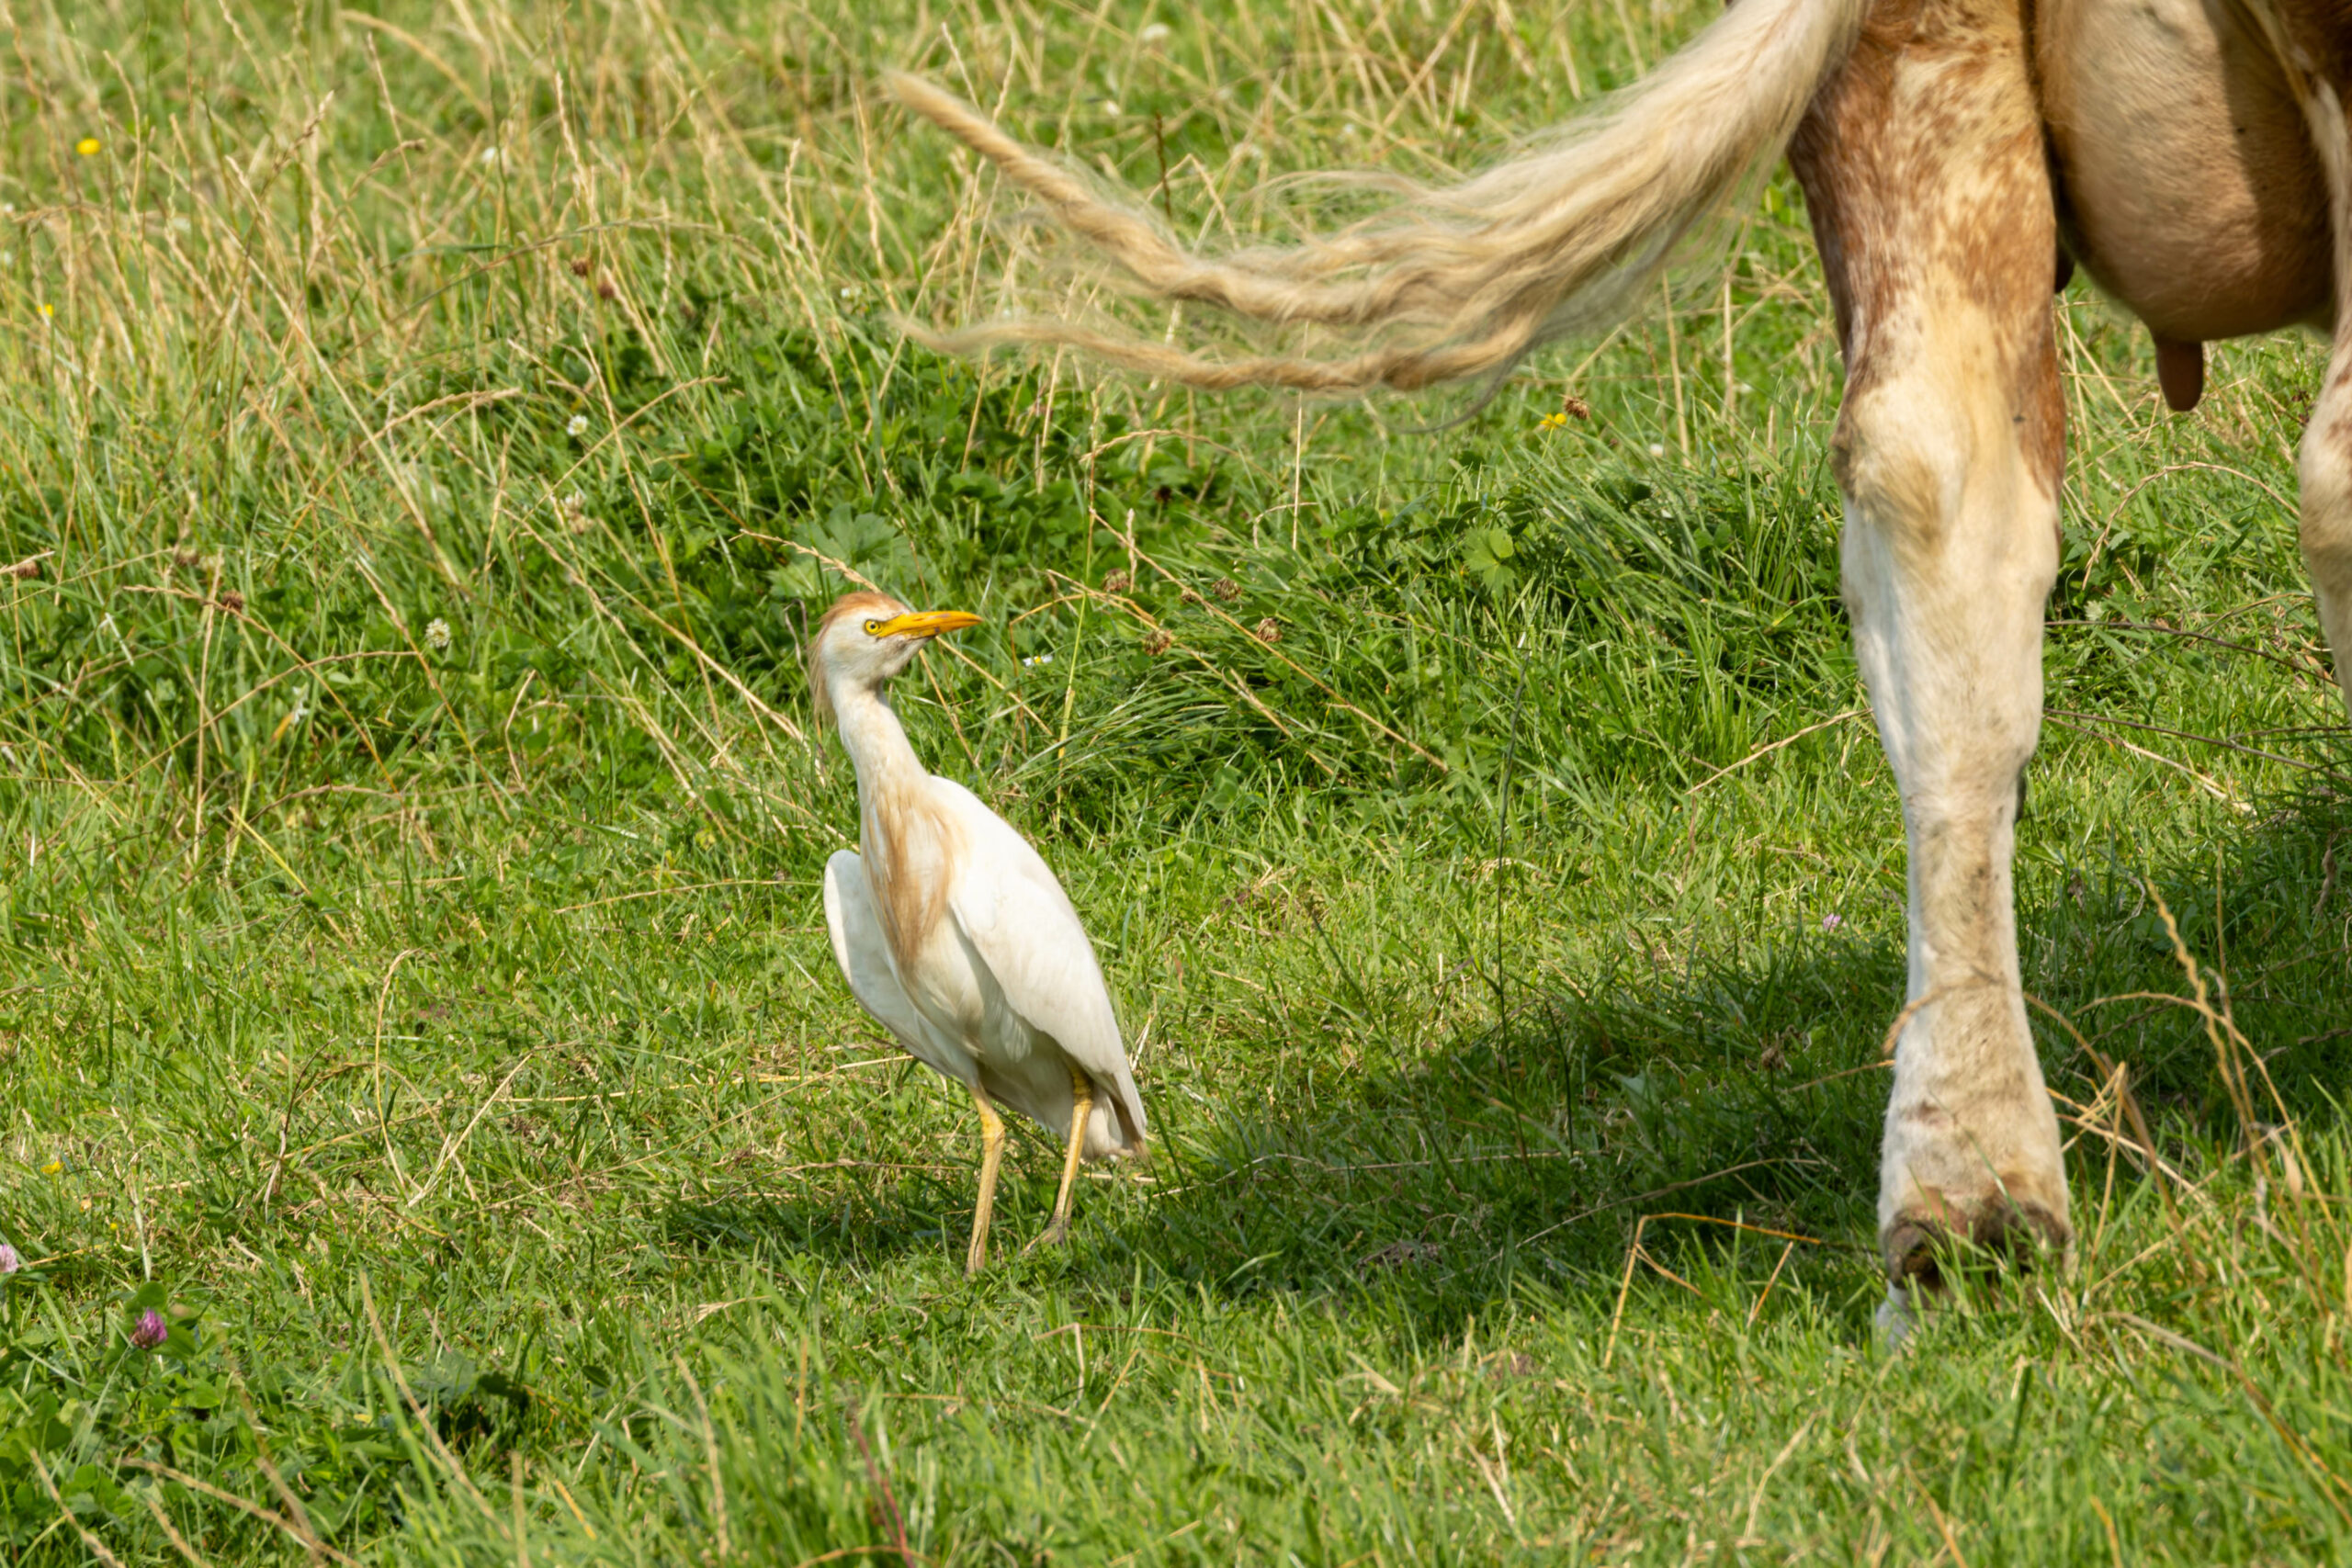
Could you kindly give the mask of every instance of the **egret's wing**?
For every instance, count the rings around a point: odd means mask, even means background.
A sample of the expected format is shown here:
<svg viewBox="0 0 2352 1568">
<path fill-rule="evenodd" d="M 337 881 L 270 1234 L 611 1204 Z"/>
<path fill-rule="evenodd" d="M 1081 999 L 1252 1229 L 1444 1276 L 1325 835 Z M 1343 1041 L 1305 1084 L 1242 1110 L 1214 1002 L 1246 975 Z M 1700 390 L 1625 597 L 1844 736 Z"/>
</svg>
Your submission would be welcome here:
<svg viewBox="0 0 2352 1568">
<path fill-rule="evenodd" d="M 967 940 L 985 962 L 1008 1005 L 1032 1028 L 1052 1038 L 1068 1057 L 1117 1093 L 1122 1119 L 1138 1142 L 1147 1127 L 1112 1004 L 1091 943 L 1073 906 L 1048 867 L 1029 842 L 959 784 L 935 777 L 929 781 L 936 800 L 962 827 L 967 857 L 956 873 L 949 896 L 950 910 Z"/>
<path fill-rule="evenodd" d="M 836 961 L 852 990 L 869 1013 L 885 1025 L 909 1053 L 943 1074 L 962 1082 L 971 1082 L 976 1072 L 967 1054 L 944 1047 L 906 993 L 894 970 L 860 855 L 844 849 L 829 857 L 823 881 L 823 899 L 830 938 Z"/>
</svg>

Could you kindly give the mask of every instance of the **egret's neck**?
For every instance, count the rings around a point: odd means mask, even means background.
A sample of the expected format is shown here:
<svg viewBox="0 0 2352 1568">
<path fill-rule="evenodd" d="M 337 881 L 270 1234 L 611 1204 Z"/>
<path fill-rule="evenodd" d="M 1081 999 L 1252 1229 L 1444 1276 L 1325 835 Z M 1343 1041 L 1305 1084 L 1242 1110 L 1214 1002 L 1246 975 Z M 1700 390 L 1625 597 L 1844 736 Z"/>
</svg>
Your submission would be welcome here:
<svg viewBox="0 0 2352 1568">
<path fill-rule="evenodd" d="M 895 713 L 876 687 L 842 680 L 828 686 L 840 738 L 857 776 L 862 813 L 870 817 L 875 800 L 888 793 L 910 787 L 927 775 Z"/>
</svg>

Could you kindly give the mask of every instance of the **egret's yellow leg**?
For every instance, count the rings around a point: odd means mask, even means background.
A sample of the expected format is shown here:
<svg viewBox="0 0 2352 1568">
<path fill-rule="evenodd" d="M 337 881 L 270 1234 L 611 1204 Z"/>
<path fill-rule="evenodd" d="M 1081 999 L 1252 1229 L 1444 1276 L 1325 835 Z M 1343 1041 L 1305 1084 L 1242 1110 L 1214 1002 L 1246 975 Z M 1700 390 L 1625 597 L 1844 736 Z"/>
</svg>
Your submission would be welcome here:
<svg viewBox="0 0 2352 1568">
<path fill-rule="evenodd" d="M 967 1262 L 967 1276 L 978 1273 L 985 1262 L 993 1206 L 993 1197 L 1006 1135 L 1006 1127 L 984 1090 L 975 1084 L 971 1090 L 982 1123 L 983 1151 L 978 1198 Z"/>
<path fill-rule="evenodd" d="M 1066 1237 L 1075 1177 L 1080 1166 L 1093 1100 L 1093 1087 L 1087 1076 L 1074 1066 L 1069 1068 L 1075 1099 L 1068 1147 L 1055 1208 L 1048 1228 L 1032 1245 L 1055 1245 Z"/>
</svg>

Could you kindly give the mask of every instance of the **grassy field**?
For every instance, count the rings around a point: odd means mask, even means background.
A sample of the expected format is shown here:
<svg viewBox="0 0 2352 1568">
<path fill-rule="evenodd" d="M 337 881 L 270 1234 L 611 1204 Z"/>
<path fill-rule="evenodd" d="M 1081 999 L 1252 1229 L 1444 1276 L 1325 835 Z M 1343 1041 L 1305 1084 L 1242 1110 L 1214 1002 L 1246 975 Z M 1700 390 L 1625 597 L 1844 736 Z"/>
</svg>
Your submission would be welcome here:
<svg viewBox="0 0 2352 1568">
<path fill-rule="evenodd" d="M 2196 415 L 2161 412 L 2147 341 L 2076 285 L 2059 301 L 2073 424 L 2045 730 L 2019 845 L 2024 965 L 2075 1165 L 2075 1271 L 1977 1281 L 1899 1358 L 1872 1340 L 1881 1048 L 1903 981 L 1901 820 L 1846 641 L 1825 446 L 1840 378 L 1800 201 L 1781 174 L 1644 321 L 1531 363 L 1487 404 L 1200 400 L 1055 363 L 967 367 L 907 348 L 889 319 L 979 317 L 1017 288 L 1096 292 L 964 157 L 876 99 L 877 70 L 915 64 L 1135 188 L 1209 243 L 1283 230 L 1314 192 L 1253 196 L 1267 175 L 1338 160 L 1425 174 L 1471 165 L 1656 61 L 1714 6 L 1221 1 L 1196 10 L 744 0 L 56 6 L 0 10 L 0 1235 L 31 1267 L 0 1282 L 0 1551 L 15 1562 L 2330 1562 L 2352 1555 L 2352 1139 L 2335 1101 L 2352 1051 L 2346 731 L 2294 545 L 2291 450 L 2323 358 L 2307 341 L 2223 345 Z M 856 829 L 852 779 L 804 699 L 801 639 L 830 597 L 858 580 L 988 620 L 899 685 L 918 748 L 1036 838 L 1097 936 L 1158 1135 L 1150 1164 L 1087 1180 L 1068 1250 L 1015 1257 L 1051 1203 L 1055 1150 L 1017 1134 L 986 1275 L 961 1275 L 978 1145 L 967 1106 L 881 1038 L 831 968 L 817 877 Z"/>
</svg>

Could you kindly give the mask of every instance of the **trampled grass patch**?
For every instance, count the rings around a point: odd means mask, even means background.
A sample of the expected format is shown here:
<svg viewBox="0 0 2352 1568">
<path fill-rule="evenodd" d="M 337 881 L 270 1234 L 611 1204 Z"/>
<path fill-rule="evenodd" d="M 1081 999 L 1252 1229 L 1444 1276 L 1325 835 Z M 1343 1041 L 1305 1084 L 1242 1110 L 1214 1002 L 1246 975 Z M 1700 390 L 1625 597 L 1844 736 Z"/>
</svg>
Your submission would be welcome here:
<svg viewBox="0 0 2352 1568">
<path fill-rule="evenodd" d="M 1190 14 L 491 3 L 242 6 L 164 18 L 122 6 L 14 18 L 0 181 L 0 1235 L 32 1266 L 0 1284 L 0 1537 L 16 1561 L 1046 1562 L 2335 1562 L 2352 1528 L 2346 1358 L 2346 762 L 2342 714 L 2294 546 L 2291 448 L 2322 356 L 2296 340 L 2221 346 L 2198 414 L 2161 413 L 2147 344 L 2077 287 L 2060 300 L 2071 420 L 2065 567 L 2049 611 L 2049 719 L 2018 837 L 2023 963 L 2071 1145 L 2081 1253 L 2074 1273 L 1973 1280 L 1901 1359 L 1877 1350 L 1871 1209 L 1886 1031 L 1904 985 L 1901 821 L 1845 637 L 1826 443 L 1838 368 L 1800 205 L 1783 178 L 1725 225 L 1728 279 L 1707 268 L 1630 331 L 1531 363 L 1491 398 L 1338 407 L 1195 398 L 1057 363 L 955 366 L 907 346 L 890 320 L 986 315 L 1007 269 L 1097 299 L 989 182 L 876 97 L 884 65 L 933 71 L 1217 243 L 1289 222 L 1264 179 L 1336 160 L 1429 173 L 1472 164 L 1654 62 L 1709 8 L 1216 5 Z M 896 1054 L 832 973 L 817 878 L 856 819 L 847 763 L 811 726 L 799 653 L 814 615 L 855 581 L 988 619 L 897 687 L 916 745 L 1037 839 L 1095 932 L 1159 1135 L 1149 1164 L 1086 1181 L 1072 1247 L 961 1276 L 978 1145 L 961 1100 Z M 1001 1235 L 1044 1224 L 1056 1151 L 1024 1132 L 1008 1162 Z"/>
</svg>

